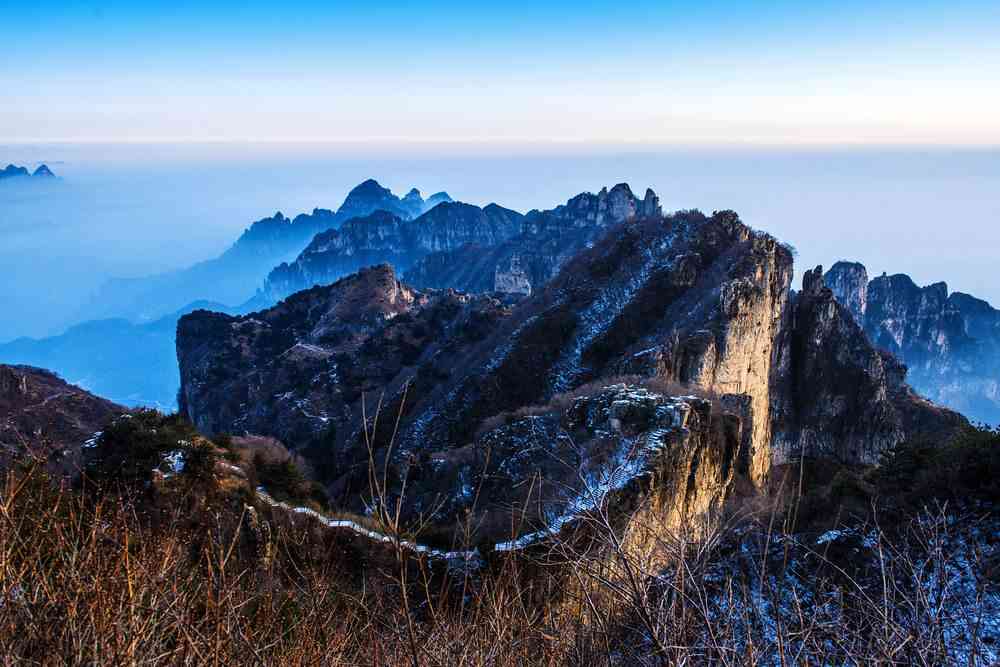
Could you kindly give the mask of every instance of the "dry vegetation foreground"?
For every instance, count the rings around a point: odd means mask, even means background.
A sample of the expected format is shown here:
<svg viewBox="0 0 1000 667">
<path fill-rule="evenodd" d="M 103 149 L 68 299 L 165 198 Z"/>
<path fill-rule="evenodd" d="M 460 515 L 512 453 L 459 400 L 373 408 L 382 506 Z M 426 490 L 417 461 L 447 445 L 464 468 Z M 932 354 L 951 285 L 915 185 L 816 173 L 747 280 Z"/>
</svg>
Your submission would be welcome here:
<svg viewBox="0 0 1000 667">
<path fill-rule="evenodd" d="M 996 506 L 997 436 L 979 431 L 943 454 L 913 446 L 874 471 L 841 471 L 834 475 L 804 465 L 790 477 L 811 485 L 792 507 L 751 515 L 743 512 L 695 543 L 648 524 L 629 528 L 644 534 L 642 551 L 623 541 L 611 509 L 603 507 L 544 548 L 518 554 L 484 553 L 481 567 L 449 567 L 391 544 L 383 545 L 262 504 L 224 472 L 237 457 L 211 443 L 192 439 L 183 471 L 140 480 L 149 460 L 134 467 L 136 478 L 93 468 L 93 480 L 70 487 L 27 460 L 4 475 L 0 489 L 0 648 L 5 664 L 422 665 L 989 665 L 997 660 L 1000 617 Z M 113 470 L 131 470 L 117 460 Z"/>
</svg>

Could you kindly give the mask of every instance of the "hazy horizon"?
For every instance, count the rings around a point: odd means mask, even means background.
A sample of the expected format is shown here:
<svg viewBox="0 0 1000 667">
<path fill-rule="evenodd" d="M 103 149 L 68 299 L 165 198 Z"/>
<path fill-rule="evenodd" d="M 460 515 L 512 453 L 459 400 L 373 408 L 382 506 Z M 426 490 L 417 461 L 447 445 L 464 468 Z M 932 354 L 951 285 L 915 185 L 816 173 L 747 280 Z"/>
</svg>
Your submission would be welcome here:
<svg viewBox="0 0 1000 667">
<path fill-rule="evenodd" d="M 27 188 L 0 185 L 0 231 L 5 237 L 0 260 L 6 267 L 7 287 L 0 299 L 0 340 L 57 334 L 69 324 L 87 319 L 82 306 L 103 280 L 113 276 L 138 276 L 185 267 L 223 252 L 251 222 L 280 211 L 289 216 L 319 208 L 337 208 L 351 187 L 372 177 L 401 195 L 414 186 L 426 194 L 443 189 L 459 200 L 480 205 L 495 202 L 520 211 L 557 206 L 578 193 L 627 181 L 640 196 L 650 186 L 661 196 L 665 210 L 733 208 L 749 224 L 797 247 L 796 276 L 818 263 L 828 266 L 839 259 L 862 261 L 872 273 L 909 273 L 919 285 L 944 280 L 951 288 L 1000 304 L 1000 286 L 991 280 L 1000 230 L 982 222 L 1000 218 L 1000 151 L 934 148 L 663 147 L 646 149 L 586 145 L 499 147 L 460 145 L 193 144 L 184 145 L 0 144 L 0 161 L 50 165 L 63 180 Z"/>
</svg>

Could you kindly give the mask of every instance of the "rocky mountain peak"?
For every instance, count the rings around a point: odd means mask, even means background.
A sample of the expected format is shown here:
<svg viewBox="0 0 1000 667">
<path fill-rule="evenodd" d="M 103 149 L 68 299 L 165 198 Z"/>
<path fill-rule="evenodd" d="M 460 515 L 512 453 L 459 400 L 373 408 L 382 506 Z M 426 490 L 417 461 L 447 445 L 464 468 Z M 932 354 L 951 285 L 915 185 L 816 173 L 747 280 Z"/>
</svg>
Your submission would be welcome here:
<svg viewBox="0 0 1000 667">
<path fill-rule="evenodd" d="M 412 188 L 402 199 L 373 179 L 368 179 L 351 190 L 336 214 L 338 223 L 342 224 L 352 218 L 366 216 L 378 210 L 386 211 L 407 220 L 415 218 L 442 201 L 452 201 L 446 193 L 437 193 L 425 202 L 417 188 Z"/>
<path fill-rule="evenodd" d="M 499 243 L 520 232 L 522 215 L 495 205 L 484 209 L 461 202 L 443 201 L 414 219 L 380 210 L 365 216 L 351 219 L 340 227 L 317 235 L 293 263 L 279 265 L 269 275 L 262 292 L 272 303 L 296 291 L 315 285 L 330 283 L 369 264 L 389 262 L 399 271 L 405 271 L 429 253 L 448 251 L 471 244 L 490 245 Z"/>
<path fill-rule="evenodd" d="M 867 308 L 868 288 L 869 281 L 867 271 L 863 264 L 855 262 L 837 261 L 823 277 L 826 284 L 833 292 L 838 301 L 848 308 L 857 322 L 863 322 L 864 314 Z"/>
<path fill-rule="evenodd" d="M 366 455 L 358 417 L 363 396 L 384 395 L 383 414 L 400 415 L 394 457 L 411 475 L 413 502 L 436 507 L 435 492 L 449 497 L 479 485 L 477 458 L 492 450 L 492 461 L 510 475 L 532 429 L 557 456 L 524 457 L 530 468 L 513 474 L 518 480 L 548 467 L 590 419 L 578 420 L 567 406 L 583 390 L 606 397 L 593 402 L 594 435 L 610 430 L 630 438 L 646 429 L 656 443 L 673 419 L 669 388 L 717 397 L 732 437 L 721 448 L 734 454 L 717 472 L 724 476 L 736 471 L 761 488 L 772 470 L 802 454 L 831 456 L 847 463 L 868 463 L 918 429 L 943 431 L 961 420 L 914 397 L 902 381 L 905 368 L 873 348 L 823 283 L 821 267 L 807 273 L 806 289 L 791 300 L 792 256 L 777 240 L 746 227 L 730 210 L 707 216 L 691 211 L 653 219 L 628 219 L 595 235 L 571 235 L 570 210 L 587 215 L 592 208 L 567 207 L 536 215 L 536 224 L 554 233 L 523 241 L 536 254 L 543 243 L 568 256 L 553 276 L 516 298 L 407 287 L 388 266 L 373 267 L 329 285 L 298 292 L 271 309 L 242 318 L 196 313 L 182 318 L 178 330 L 183 412 L 209 433 L 250 431 L 279 438 L 323 469 L 330 495 L 353 505 L 365 486 Z M 623 376 L 664 385 L 656 399 L 631 389 L 600 393 Z M 514 258 L 477 250 L 458 270 L 475 270 L 475 261 L 488 262 L 491 281 L 498 267 L 508 271 Z M 495 246 L 507 252 L 516 249 L 520 268 L 537 257 L 503 243 Z M 494 501 L 502 502 L 509 483 L 495 489 Z M 519 410 L 552 404 L 535 412 L 521 420 Z M 464 207 L 448 205 L 437 212 L 443 216 Z M 584 203 L 599 203 L 602 195 L 584 195 Z M 682 467 L 676 479 L 686 479 L 691 467 Z M 416 222 L 398 221 L 403 228 L 420 227 Z"/>
<path fill-rule="evenodd" d="M 822 265 L 817 265 L 814 269 L 806 271 L 803 277 L 801 294 L 810 297 L 819 297 L 823 295 L 823 291 L 827 289 L 823 281 L 823 269 Z"/>
<path fill-rule="evenodd" d="M 42 164 L 34 171 L 32 175 L 36 177 L 55 177 L 54 173 L 50 170 L 48 166 L 44 164 Z"/>
<path fill-rule="evenodd" d="M 454 201 L 450 195 L 446 192 L 442 191 L 433 194 L 429 197 L 427 199 L 425 203 L 425 209 L 428 210 L 441 203 Z"/>
</svg>

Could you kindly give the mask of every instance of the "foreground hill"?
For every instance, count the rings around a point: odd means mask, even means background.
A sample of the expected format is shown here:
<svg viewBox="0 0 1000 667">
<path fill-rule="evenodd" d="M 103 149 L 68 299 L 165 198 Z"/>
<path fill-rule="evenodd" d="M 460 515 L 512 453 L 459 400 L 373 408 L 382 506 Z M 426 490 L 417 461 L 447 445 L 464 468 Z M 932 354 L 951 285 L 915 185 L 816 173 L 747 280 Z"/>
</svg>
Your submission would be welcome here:
<svg viewBox="0 0 1000 667">
<path fill-rule="evenodd" d="M 687 404 L 673 411 L 700 415 L 699 424 L 739 423 L 721 430 L 708 447 L 719 476 L 737 475 L 755 488 L 764 488 L 774 468 L 805 454 L 848 464 L 873 464 L 887 450 L 916 434 L 946 437 L 965 421 L 917 397 L 904 383 L 905 370 L 892 357 L 874 350 L 849 314 L 822 284 L 821 269 L 807 273 L 803 293 L 791 296 L 792 255 L 773 238 L 745 227 L 731 211 L 707 216 L 690 212 L 670 216 L 630 217 L 567 262 L 550 282 L 516 304 L 492 296 L 413 288 L 400 281 L 391 266 L 376 266 L 332 284 L 299 292 L 271 309 L 238 318 L 199 310 L 179 321 L 177 346 L 182 382 L 180 409 L 205 433 L 258 433 L 278 437 L 313 464 L 336 502 L 358 509 L 369 486 L 369 443 L 392 469 L 393 486 L 423 499 L 405 510 L 415 514 L 434 506 L 435 518 L 446 521 L 470 508 L 460 500 L 500 508 L 515 485 L 537 476 L 582 494 L 580 482 L 630 462 L 632 477 L 658 469 L 666 487 L 698 486 L 698 456 L 683 465 L 636 461 L 689 428 L 681 418 L 659 413 L 659 406 Z M 489 451 L 508 467 L 532 446 L 532 422 L 504 431 L 525 412 L 551 416 L 537 438 L 544 452 L 522 459 L 509 484 L 490 486 Z M 572 499 L 542 490 L 525 498 L 547 506 L 533 517 L 537 523 L 574 505 Z M 732 485 L 715 481 L 701 485 L 707 495 L 695 505 L 703 510 L 721 507 Z M 564 478 L 552 474 L 551 461 L 568 459 L 596 472 Z M 602 402 L 601 390 L 626 376 L 622 406 Z M 693 393 L 718 398 L 703 408 L 682 397 Z M 676 383 L 678 390 L 654 390 L 643 382 Z M 593 418 L 572 417 L 575 409 L 594 414 Z M 572 396 L 587 402 L 572 409 Z M 377 403 L 383 416 L 372 422 Z"/>
<path fill-rule="evenodd" d="M 975 420 L 1000 425 L 1000 312 L 984 301 L 960 292 L 949 293 L 945 282 L 919 288 L 906 274 L 883 275 L 870 280 L 864 265 L 839 261 L 823 276 L 826 282 L 863 328 L 873 344 L 896 355 L 909 369 L 909 382 L 922 394 Z"/>
<path fill-rule="evenodd" d="M 595 494 L 576 497 L 580 520 L 571 526 L 556 515 L 544 547 L 519 548 L 538 533 L 471 553 L 462 529 L 453 534 L 453 552 L 422 547 L 423 531 L 401 531 L 393 512 L 376 507 L 364 516 L 325 512 L 311 499 L 293 460 L 262 438 L 204 438 L 179 418 L 140 411 L 114 421 L 87 447 L 86 483 L 71 487 L 29 463 L 0 472 L 3 511 L 0 527 L 0 651 L 11 663 L 46 664 L 54 654 L 82 664 L 200 664 L 480 665 L 847 664 L 993 665 L 1000 656 L 1000 605 L 997 492 L 1000 442 L 996 433 L 971 430 L 953 442 L 903 447 L 876 469 L 851 469 L 816 460 L 798 468 L 788 508 L 748 501 L 707 535 L 669 527 L 673 495 L 642 499 L 616 492 L 622 476 L 593 477 Z M 689 441 L 653 437 L 679 453 L 693 455 L 716 472 L 719 458 L 699 445 L 707 400 L 659 400 L 652 393 L 609 387 L 567 414 L 580 427 L 632 430 L 645 419 L 661 433 L 691 431 Z M 556 423 L 550 416 L 525 414 L 506 427 L 527 433 L 533 420 L 545 434 Z M 727 418 L 716 426 L 731 437 L 738 422 Z M 280 492 L 284 502 L 255 490 L 262 485 Z M 669 417 L 687 414 L 679 425 Z"/>
<path fill-rule="evenodd" d="M 90 440 L 113 418 L 123 413 L 125 409 L 109 401 L 97 397 L 64 381 L 49 371 L 28 366 L 0 365 L 0 463 L 5 464 L 27 452 L 60 461 L 59 467 L 70 469 L 78 467 L 81 445 Z"/>
</svg>

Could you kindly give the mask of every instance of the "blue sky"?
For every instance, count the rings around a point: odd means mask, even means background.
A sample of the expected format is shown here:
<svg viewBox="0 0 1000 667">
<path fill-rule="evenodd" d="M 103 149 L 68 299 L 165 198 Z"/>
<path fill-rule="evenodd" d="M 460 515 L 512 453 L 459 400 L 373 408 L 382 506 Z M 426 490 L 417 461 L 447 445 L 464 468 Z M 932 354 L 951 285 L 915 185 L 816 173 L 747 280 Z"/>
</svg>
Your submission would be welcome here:
<svg viewBox="0 0 1000 667">
<path fill-rule="evenodd" d="M 490 4 L 463 2 L 414 3 L 262 2 L 231 3 L 167 2 L 81 2 L 5 3 L 0 26 L 6 66 L 0 72 L 0 141 L 183 141 L 222 140 L 531 142 L 843 144 L 884 143 L 998 145 L 1000 135 L 1000 3 L 979 0 L 944 2 L 630 2 L 513 2 Z"/>
</svg>

